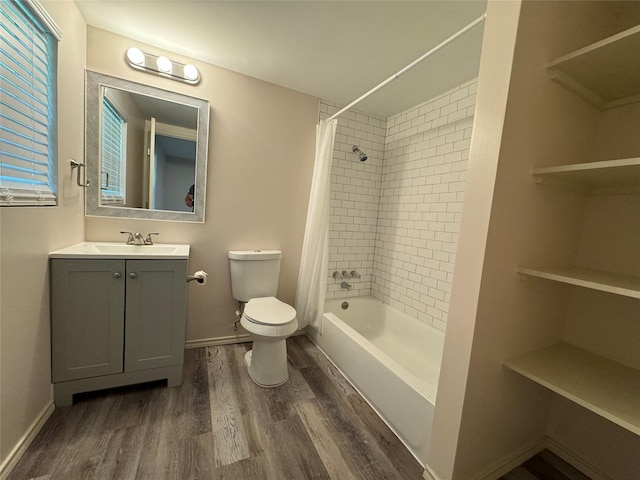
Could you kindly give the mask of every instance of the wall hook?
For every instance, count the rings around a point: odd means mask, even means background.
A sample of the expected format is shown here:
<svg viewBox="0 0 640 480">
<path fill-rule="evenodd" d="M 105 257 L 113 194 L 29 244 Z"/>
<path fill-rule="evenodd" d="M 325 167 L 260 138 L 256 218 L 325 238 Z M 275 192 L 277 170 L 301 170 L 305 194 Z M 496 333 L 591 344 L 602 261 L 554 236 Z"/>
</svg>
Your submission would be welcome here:
<svg viewBox="0 0 640 480">
<path fill-rule="evenodd" d="M 89 186 L 89 182 L 86 178 L 86 169 L 85 172 L 84 178 L 81 182 L 81 171 L 80 173 L 81 168 L 85 168 L 85 164 L 84 163 L 80 163 L 76 161 L 72 158 L 70 161 L 71 168 L 72 170 L 77 168 L 77 177 L 76 181 L 78 186 L 85 188 Z"/>
</svg>

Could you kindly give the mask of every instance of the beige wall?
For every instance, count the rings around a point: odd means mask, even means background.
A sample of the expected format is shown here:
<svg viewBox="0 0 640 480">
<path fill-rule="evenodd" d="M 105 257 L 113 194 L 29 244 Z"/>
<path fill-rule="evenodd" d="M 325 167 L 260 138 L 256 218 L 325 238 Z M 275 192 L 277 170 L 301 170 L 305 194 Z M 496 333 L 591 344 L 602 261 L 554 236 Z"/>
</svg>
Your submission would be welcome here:
<svg viewBox="0 0 640 480">
<path fill-rule="evenodd" d="M 48 251 L 84 240 L 83 191 L 76 185 L 69 166 L 69 158 L 81 160 L 83 156 L 83 101 L 85 53 L 85 23 L 73 2 L 44 2 L 45 7 L 62 31 L 62 38 L 58 50 L 58 207 L 5 207 L 0 210 L 0 260 L 1 266 L 0 289 L 1 300 L 0 321 L 0 462 L 5 462 L 9 453 L 17 446 L 32 424 L 51 403 L 49 310 Z"/>
<path fill-rule="evenodd" d="M 86 217 L 86 240 L 121 241 L 125 238 L 118 231 L 160 232 L 157 242 L 191 244 L 190 271 L 202 269 L 209 273 L 208 282 L 205 286 L 190 285 L 188 311 L 187 340 L 198 340 L 231 337 L 236 335 L 232 328 L 237 306 L 231 295 L 227 251 L 234 249 L 281 249 L 283 254 L 278 297 L 291 305 L 294 300 L 312 171 L 315 145 L 315 127 L 318 117 L 319 99 L 204 63 L 198 62 L 97 29 L 89 27 L 87 34 L 87 69 L 209 100 L 211 105 L 210 133 L 205 224 L 197 224 Z M 151 53 L 164 54 L 178 61 L 195 63 L 201 72 L 202 80 L 198 86 L 192 86 L 130 69 L 124 62 L 125 50 L 134 44 Z"/>
<path fill-rule="evenodd" d="M 572 289 L 549 282 L 519 279 L 516 270 L 519 265 L 564 265 L 606 262 L 607 268 L 616 271 L 617 253 L 593 258 L 589 252 L 603 247 L 602 242 L 582 232 L 601 215 L 593 200 L 558 189 L 534 185 L 530 171 L 536 167 L 602 160 L 639 152 L 634 145 L 625 144 L 603 157 L 606 148 L 597 143 L 603 128 L 616 129 L 615 115 L 630 118 L 630 111 L 605 115 L 548 79 L 545 64 L 552 59 L 631 26 L 634 20 L 611 2 L 559 2 L 523 1 L 519 16 L 516 2 L 490 2 L 479 78 L 476 119 L 471 150 L 469 174 L 438 397 L 435 416 L 432 447 L 428 460 L 430 470 L 441 479 L 495 478 L 544 446 L 547 435 L 564 449 L 616 478 L 635 478 L 639 467 L 630 450 L 638 451 L 638 441 L 629 444 L 629 434 L 564 401 L 555 398 L 544 389 L 502 367 L 503 359 L 565 339 L 576 340 L 577 328 L 567 317 L 567 311 L 576 308 L 571 302 Z M 625 225 L 634 211 L 627 209 L 601 227 Z M 508 43 L 517 24 L 512 70 L 509 74 Z M 626 260 L 637 259 L 629 247 L 623 247 Z M 638 311 L 624 302 L 617 311 Z M 499 114 L 504 113 L 504 125 L 499 124 Z M 626 362 L 636 364 L 637 354 Z M 596 201 L 615 202 L 616 198 Z"/>
</svg>

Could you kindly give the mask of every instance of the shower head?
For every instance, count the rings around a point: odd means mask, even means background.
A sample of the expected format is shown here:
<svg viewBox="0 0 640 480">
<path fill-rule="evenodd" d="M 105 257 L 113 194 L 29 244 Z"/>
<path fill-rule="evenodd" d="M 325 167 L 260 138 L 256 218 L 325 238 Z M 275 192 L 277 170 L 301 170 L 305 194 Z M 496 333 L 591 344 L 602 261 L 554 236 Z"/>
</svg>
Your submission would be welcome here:
<svg viewBox="0 0 640 480">
<path fill-rule="evenodd" d="M 359 154 L 359 158 L 360 162 L 365 162 L 368 158 L 368 156 L 363 152 L 358 147 L 354 145 L 352 149 L 353 152 Z"/>
</svg>

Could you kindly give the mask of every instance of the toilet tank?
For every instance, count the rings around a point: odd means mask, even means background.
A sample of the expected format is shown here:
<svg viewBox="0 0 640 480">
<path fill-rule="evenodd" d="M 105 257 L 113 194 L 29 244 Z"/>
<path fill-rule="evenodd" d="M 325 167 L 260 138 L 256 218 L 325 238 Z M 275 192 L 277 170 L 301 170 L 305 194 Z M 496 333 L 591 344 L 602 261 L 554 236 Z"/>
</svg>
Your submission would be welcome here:
<svg viewBox="0 0 640 480">
<path fill-rule="evenodd" d="M 245 251 L 228 251 L 230 266 L 232 295 L 237 300 L 246 302 L 253 298 L 276 296 L 278 287 L 280 265 L 282 256 L 282 252 L 278 250 L 249 250 Z"/>
</svg>

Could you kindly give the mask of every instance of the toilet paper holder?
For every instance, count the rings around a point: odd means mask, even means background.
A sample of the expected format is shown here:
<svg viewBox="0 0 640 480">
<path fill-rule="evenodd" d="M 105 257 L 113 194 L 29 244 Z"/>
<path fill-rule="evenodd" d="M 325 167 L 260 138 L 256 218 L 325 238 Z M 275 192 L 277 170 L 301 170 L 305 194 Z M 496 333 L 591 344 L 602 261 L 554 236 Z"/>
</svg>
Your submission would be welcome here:
<svg viewBox="0 0 640 480">
<path fill-rule="evenodd" d="M 203 271 L 198 271 L 194 273 L 196 274 L 191 275 L 187 275 L 186 280 L 187 284 L 188 283 L 192 281 L 196 281 L 201 284 L 202 284 L 206 283 L 207 273 Z"/>
</svg>

